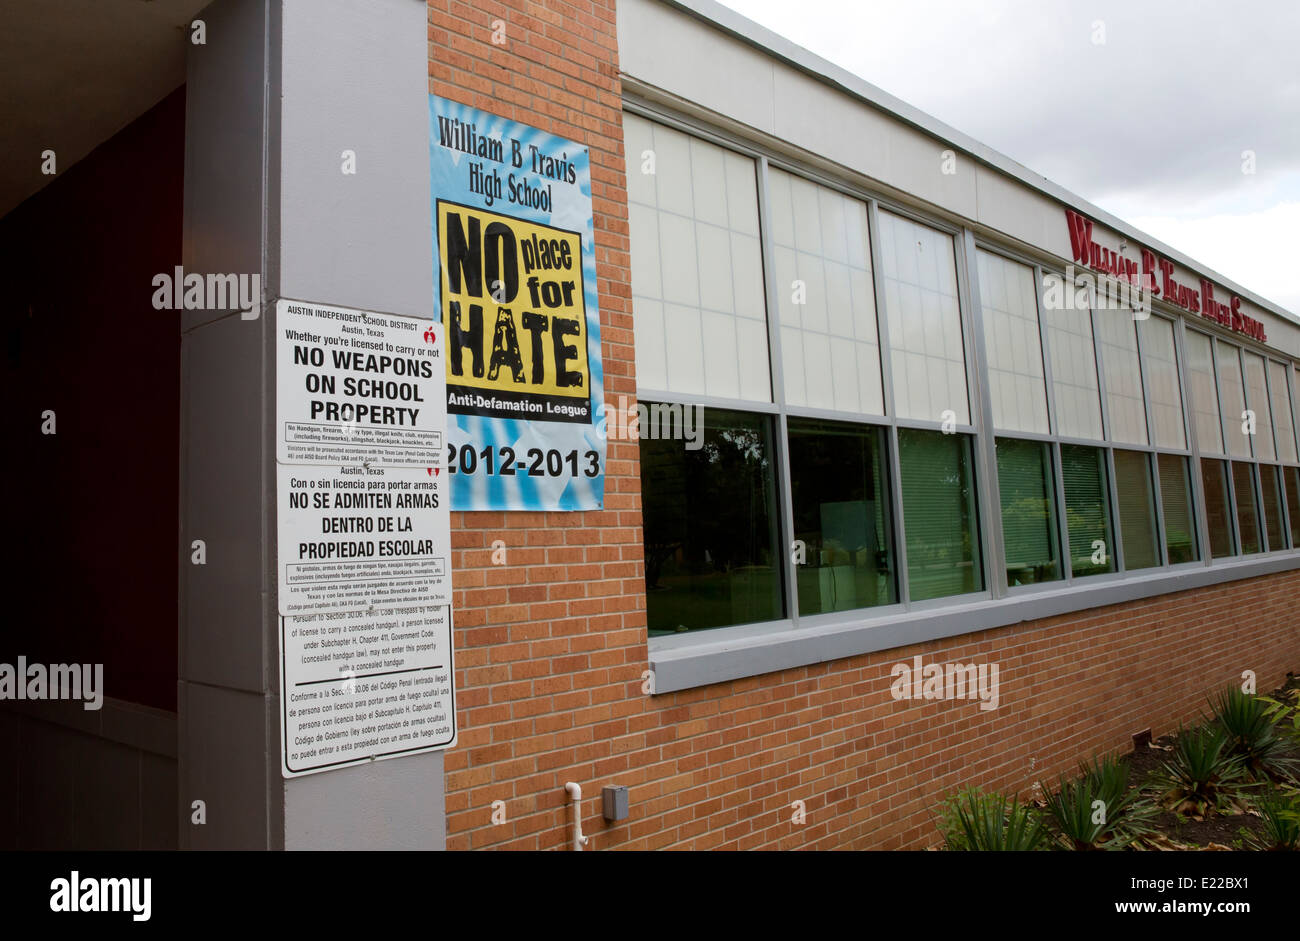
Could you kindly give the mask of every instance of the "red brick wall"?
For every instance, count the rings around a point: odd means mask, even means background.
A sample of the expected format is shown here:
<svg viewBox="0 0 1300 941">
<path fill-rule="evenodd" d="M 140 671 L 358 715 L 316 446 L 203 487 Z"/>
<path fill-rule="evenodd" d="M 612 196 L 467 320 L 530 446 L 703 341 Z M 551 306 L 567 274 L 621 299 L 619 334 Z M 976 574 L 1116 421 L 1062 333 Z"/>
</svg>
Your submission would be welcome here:
<svg viewBox="0 0 1300 941">
<path fill-rule="evenodd" d="M 1019 791 L 1099 751 L 1130 747 L 1130 734 L 1150 726 L 1158 736 L 1199 712 L 1207 692 L 1253 669 L 1266 690 L 1300 667 L 1300 630 L 1292 601 L 1300 592 L 1300 572 L 1239 582 L 656 697 L 641 694 L 642 671 L 648 668 L 637 446 L 610 440 L 604 512 L 452 514 L 460 744 L 446 755 L 448 848 L 567 849 L 570 834 L 564 782 L 582 784 L 584 828 L 593 848 L 918 848 L 937 842 L 930 812 L 942 797 L 968 783 Z M 606 398 L 635 395 L 615 0 L 526 0 L 471 5 L 453 0 L 429 0 L 431 92 L 582 142 L 590 147 Z M 1000 670 L 1001 706 L 986 712 L 970 701 L 893 701 L 890 667 L 917 654 L 928 662 L 997 662 Z M 631 817 L 608 826 L 600 815 L 599 787 L 609 782 L 630 786 Z M 508 565 L 491 565 L 491 543 L 505 542 Z M 506 44 L 491 43 L 494 20 L 505 22 Z M 805 802 L 806 823 L 791 822 L 795 800 Z M 492 823 L 495 801 L 504 801 L 505 824 Z"/>
</svg>

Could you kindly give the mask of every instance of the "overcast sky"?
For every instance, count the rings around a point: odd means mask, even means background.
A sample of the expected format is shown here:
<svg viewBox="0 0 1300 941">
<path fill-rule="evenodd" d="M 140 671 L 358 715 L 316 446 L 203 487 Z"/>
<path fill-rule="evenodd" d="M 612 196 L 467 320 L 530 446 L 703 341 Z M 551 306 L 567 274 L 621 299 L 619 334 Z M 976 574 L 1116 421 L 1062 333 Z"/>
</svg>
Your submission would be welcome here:
<svg viewBox="0 0 1300 941">
<path fill-rule="evenodd" d="M 1040 173 L 1244 286 L 1300 315 L 1300 3 L 1295 0 L 977 0 L 721 0 L 725 5 Z M 1243 173 L 1243 151 L 1254 151 L 1255 174 Z"/>
</svg>

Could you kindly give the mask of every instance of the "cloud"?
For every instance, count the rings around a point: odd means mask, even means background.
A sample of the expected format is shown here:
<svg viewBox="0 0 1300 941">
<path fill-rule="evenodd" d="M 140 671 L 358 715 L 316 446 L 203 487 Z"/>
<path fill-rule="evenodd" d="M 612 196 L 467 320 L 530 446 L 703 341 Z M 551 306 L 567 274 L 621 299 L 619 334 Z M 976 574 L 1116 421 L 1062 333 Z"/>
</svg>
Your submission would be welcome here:
<svg viewBox="0 0 1300 941">
<path fill-rule="evenodd" d="M 1257 212 L 1206 216 L 1195 218 L 1163 216 L 1139 216 L 1130 220 L 1133 224 L 1196 259 L 1217 259 L 1212 267 L 1218 272 L 1300 316 L 1300 283 L 1296 276 L 1296 233 L 1300 231 L 1300 201 L 1282 203 Z"/>
<path fill-rule="evenodd" d="M 1137 225 L 1141 219 L 1167 221 L 1166 232 L 1189 233 L 1196 246 L 1172 236 L 1165 241 L 1226 275 L 1239 262 L 1241 283 L 1255 291 L 1271 276 L 1242 257 L 1213 254 L 1233 247 L 1198 235 L 1194 217 L 1266 220 L 1270 209 L 1300 198 L 1300 75 L 1293 43 L 1300 32 L 1300 5 L 1289 0 L 1187 2 L 1182 0 L 1044 0 L 1040 2 L 911 0 L 907 3 L 816 0 L 721 0 L 730 7 Z M 1250 246 L 1263 238 L 1243 225 L 1234 230 Z M 1243 174 L 1243 151 L 1254 153 L 1255 174 Z"/>
</svg>

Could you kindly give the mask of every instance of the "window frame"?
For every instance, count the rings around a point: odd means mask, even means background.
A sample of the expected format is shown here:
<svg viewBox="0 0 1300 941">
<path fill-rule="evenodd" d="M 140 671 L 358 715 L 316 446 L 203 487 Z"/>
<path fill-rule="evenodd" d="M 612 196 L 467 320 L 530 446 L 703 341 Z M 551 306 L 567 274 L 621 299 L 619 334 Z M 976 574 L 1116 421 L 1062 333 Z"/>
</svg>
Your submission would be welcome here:
<svg viewBox="0 0 1300 941">
<path fill-rule="evenodd" d="M 976 234 L 970 223 L 954 222 L 876 190 L 851 171 L 815 167 L 800 160 L 793 145 L 772 145 L 764 138 L 727 131 L 630 87 L 624 90 L 623 110 L 728 149 L 755 161 L 772 401 L 766 402 L 717 398 L 637 387 L 637 398 L 773 415 L 779 533 L 786 548 L 794 536 L 787 418 L 814 418 L 884 428 L 898 596 L 897 604 L 799 616 L 795 568 L 786 563 L 785 599 L 790 616 L 782 621 L 735 625 L 650 640 L 649 651 L 659 693 L 876 651 L 1196 587 L 1300 568 L 1300 546 L 1243 557 L 1211 559 L 1201 467 L 1202 454 L 1191 406 L 1185 333 L 1189 328 L 1210 339 L 1215 396 L 1223 419 L 1217 356 L 1218 328 L 1194 318 L 1158 297 L 1147 312 L 1172 324 L 1186 448 L 1173 450 L 1155 445 L 1146 353 L 1140 325 L 1135 324 L 1148 444 L 1144 447 L 1111 440 L 1107 390 L 1095 308 L 1090 311 L 1103 440 L 1069 438 L 1058 435 L 1057 404 L 1051 369 L 1050 338 L 1043 305 L 1043 271 L 1063 274 L 1066 261 L 1045 251 L 1012 248 Z M 941 430 L 940 422 L 897 418 L 879 214 L 885 210 L 952 238 L 970 421 L 951 430 L 970 436 L 984 591 L 919 601 L 910 600 L 898 435 L 899 428 Z M 790 405 L 786 402 L 769 187 L 772 166 L 865 204 L 867 210 L 884 416 Z M 1115 529 L 1116 571 L 1076 580 L 1071 572 L 1060 450 L 1061 444 L 1080 444 L 1105 450 L 1113 526 L 1119 527 L 1113 448 L 1146 452 L 1157 524 L 1158 567 L 1128 571 L 1122 560 L 1122 531 Z M 983 315 L 978 287 L 978 249 L 1033 268 L 1049 427 L 1048 435 L 998 430 L 991 421 Z M 1044 441 L 1050 444 L 1063 578 L 1008 589 L 994 443 L 1000 437 Z M 1158 455 L 1175 454 L 1186 460 L 1199 559 L 1170 564 Z M 1300 412 L 1295 406 L 1300 384 L 1300 360 L 1288 360 L 1281 351 L 1233 337 L 1264 357 L 1266 382 L 1272 383 L 1268 361 L 1284 365 L 1299 452 Z M 1229 454 L 1216 456 L 1229 463 L 1230 512 L 1237 517 Z M 1283 476 L 1283 529 L 1292 532 Z M 1284 473 L 1300 473 L 1300 463 L 1277 459 Z M 1260 493 L 1258 461 L 1253 457 L 1255 488 Z M 1249 399 L 1243 364 L 1243 394 Z"/>
</svg>

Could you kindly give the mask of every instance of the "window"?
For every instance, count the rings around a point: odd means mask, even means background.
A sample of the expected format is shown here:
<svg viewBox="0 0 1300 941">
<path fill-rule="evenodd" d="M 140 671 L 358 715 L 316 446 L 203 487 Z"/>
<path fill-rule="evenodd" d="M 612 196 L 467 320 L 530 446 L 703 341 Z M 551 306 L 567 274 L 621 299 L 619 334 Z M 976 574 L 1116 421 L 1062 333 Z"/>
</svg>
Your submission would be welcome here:
<svg viewBox="0 0 1300 941">
<path fill-rule="evenodd" d="M 803 615 L 896 603 L 897 595 L 890 517 L 891 492 L 886 476 L 885 429 L 871 426 L 791 418 L 789 424 L 791 486 L 795 539 L 803 541 L 805 558 L 796 568 L 799 613 Z"/>
<path fill-rule="evenodd" d="M 980 249 L 977 253 L 979 283 L 990 393 L 995 427 L 1002 430 L 1047 434 L 1049 430 L 1041 344 L 1033 269 Z"/>
<path fill-rule="evenodd" d="M 1246 406 L 1243 381 L 1238 347 L 1216 340 L 1215 345 L 1219 387 L 1225 424 L 1228 453 L 1232 457 L 1252 458 L 1252 449 L 1250 439 L 1243 427 Z"/>
<path fill-rule="evenodd" d="M 1141 340 L 1143 357 L 1146 365 L 1147 393 L 1151 411 L 1153 443 L 1158 447 L 1181 450 L 1187 447 L 1173 323 L 1159 316 L 1150 316 L 1139 322 L 1138 330 Z"/>
<path fill-rule="evenodd" d="M 1292 467 L 1282 468 L 1285 493 L 1290 525 L 1290 543 L 1292 547 L 1300 547 L 1300 469 Z"/>
<path fill-rule="evenodd" d="M 899 455 L 910 599 L 914 601 L 984 590 L 971 444 L 970 436 L 902 428 L 898 429 Z"/>
<path fill-rule="evenodd" d="M 1164 520 L 1166 551 L 1169 565 L 1200 560 L 1200 554 L 1187 458 L 1179 455 L 1158 454 L 1158 464 L 1162 507 Z"/>
<path fill-rule="evenodd" d="M 1102 422 L 1093 333 L 1090 314 L 1085 310 L 1055 309 L 1048 307 L 1045 311 L 1047 326 L 1047 343 L 1050 354 L 1053 392 L 1056 408 L 1057 433 L 1063 437 L 1102 440 Z"/>
<path fill-rule="evenodd" d="M 1148 442 L 1144 398 L 1135 324 L 1132 313 L 1126 310 L 1102 309 L 1095 314 L 1101 348 L 1109 423 L 1109 437 L 1112 441 L 1145 446 Z"/>
<path fill-rule="evenodd" d="M 1294 417 L 1287 385 L 1288 368 L 1277 361 L 1269 361 L 1268 366 L 1269 387 L 1274 424 L 1276 429 L 1277 456 L 1284 462 L 1297 462 L 1296 440 L 1294 430 Z"/>
<path fill-rule="evenodd" d="M 1044 442 L 999 437 L 996 443 L 1001 515 L 1008 585 L 1013 586 L 1056 580 L 1063 576 L 1060 558 L 1050 445 Z"/>
<path fill-rule="evenodd" d="M 633 316 L 638 383 L 644 388 L 729 398 L 771 401 L 764 282 L 759 237 L 755 161 L 707 142 L 631 115 L 625 115 Z M 654 173 L 642 172 L 646 151 L 654 157 Z"/>
<path fill-rule="evenodd" d="M 1246 555 L 1262 551 L 1258 521 L 1254 471 L 1252 464 L 1234 461 L 1231 466 L 1241 552 Z"/>
<path fill-rule="evenodd" d="M 1200 449 L 1204 454 L 1224 454 L 1222 426 L 1216 385 L 1212 343 L 1209 337 L 1190 330 L 1185 333 L 1188 365 L 1189 396 L 1191 400 L 1193 420 Z"/>
<path fill-rule="evenodd" d="M 1278 480 L 1279 468 L 1273 465 L 1260 465 L 1260 494 L 1268 551 L 1275 551 L 1288 548 L 1284 532 L 1284 521 L 1281 490 Z"/>
<path fill-rule="evenodd" d="M 1234 532 L 1227 478 L 1224 461 L 1202 458 L 1201 467 L 1205 496 L 1208 533 L 1212 558 L 1228 557 L 1236 554 L 1234 538 Z"/>
<path fill-rule="evenodd" d="M 783 552 L 779 551 L 771 420 L 765 416 L 710 408 L 704 410 L 701 447 L 691 450 L 684 441 L 641 438 L 640 449 L 648 627 L 652 635 L 780 619 L 784 616 L 782 581 Z"/>
<path fill-rule="evenodd" d="M 1072 574 L 1077 577 L 1115 571 L 1111 530 L 1108 479 L 1104 451 L 1099 448 L 1063 444 L 1060 446 Z"/>
<path fill-rule="evenodd" d="M 1243 357 L 1248 398 L 1248 408 L 1253 411 L 1255 420 L 1254 451 L 1256 459 L 1273 461 L 1276 457 L 1270 402 L 1267 390 L 1265 362 L 1261 356 L 1248 352 L 1243 352 Z"/>
<path fill-rule="evenodd" d="M 638 396 L 695 412 L 703 438 L 666 441 L 641 428 L 641 500 L 649 630 L 675 690 L 711 673 L 714 657 L 739 656 L 712 628 L 756 626 L 742 641 L 747 665 L 782 668 L 793 627 L 872 649 L 906 622 L 944 633 L 962 629 L 979 597 L 1006 602 L 979 613 L 978 623 L 1076 606 L 1065 584 L 1100 574 L 1079 586 L 1097 604 L 1259 571 L 1281 564 L 1255 558 L 1239 572 L 1196 572 L 1196 564 L 1300 547 L 1300 415 L 1290 391 L 1300 380 L 1287 356 L 1224 340 L 1197 318 L 1059 303 L 1039 286 L 1040 265 L 909 209 L 885 207 L 853 186 L 774 167 L 743 141 L 723 142 L 724 132 L 685 132 L 695 118 L 666 119 L 668 127 L 632 114 L 625 116 L 632 314 Z M 1130 577 L 1162 566 L 1183 567 L 1170 578 Z"/>
<path fill-rule="evenodd" d="M 950 410 L 958 424 L 970 424 L 961 316 L 958 301 L 953 239 L 949 235 L 885 211 L 878 214 L 895 411 L 900 418 L 942 422 Z"/>
<path fill-rule="evenodd" d="M 780 312 L 782 363 L 787 404 L 884 415 L 879 347 L 866 204 L 778 169 L 769 171 L 770 210 L 776 274 L 776 295 Z"/>
<path fill-rule="evenodd" d="M 1161 564 L 1149 455 L 1144 452 L 1116 449 L 1113 453 L 1115 468 L 1115 484 L 1120 520 L 1120 533 L 1124 554 L 1124 565 L 1127 570 L 1153 567 Z"/>
</svg>

